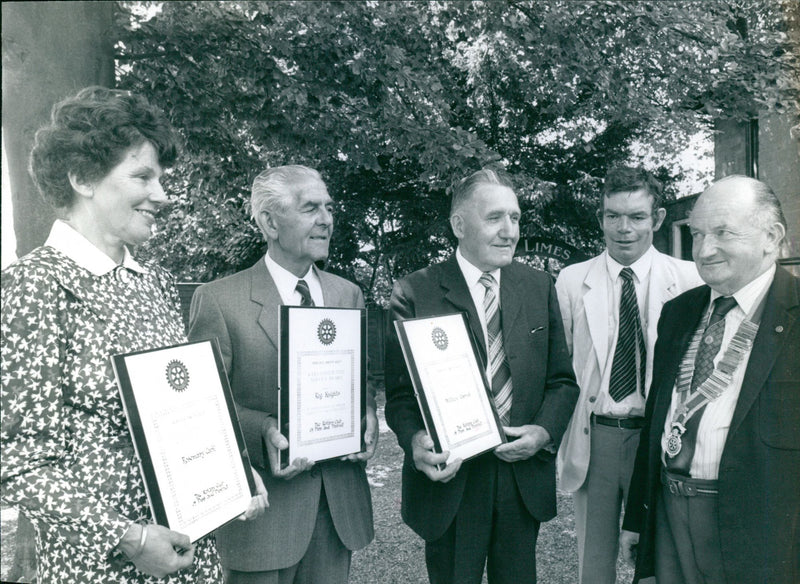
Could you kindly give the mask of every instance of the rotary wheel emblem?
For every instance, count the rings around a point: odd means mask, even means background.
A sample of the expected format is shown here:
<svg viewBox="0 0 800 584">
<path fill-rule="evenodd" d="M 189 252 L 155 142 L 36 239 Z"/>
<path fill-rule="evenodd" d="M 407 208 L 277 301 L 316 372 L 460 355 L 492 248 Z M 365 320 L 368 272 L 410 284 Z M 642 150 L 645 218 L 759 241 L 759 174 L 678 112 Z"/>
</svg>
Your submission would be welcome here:
<svg viewBox="0 0 800 584">
<path fill-rule="evenodd" d="M 434 344 L 438 349 L 443 351 L 447 349 L 449 343 L 447 335 L 445 331 L 441 327 L 437 327 L 432 330 L 431 337 Z"/>
<path fill-rule="evenodd" d="M 178 392 L 184 391 L 189 386 L 189 372 L 185 365 L 180 360 L 172 360 L 167 364 L 166 371 L 166 379 L 172 389 Z"/>
<path fill-rule="evenodd" d="M 324 319 L 319 323 L 317 331 L 320 342 L 325 345 L 329 345 L 336 339 L 336 325 L 329 319 Z"/>
</svg>

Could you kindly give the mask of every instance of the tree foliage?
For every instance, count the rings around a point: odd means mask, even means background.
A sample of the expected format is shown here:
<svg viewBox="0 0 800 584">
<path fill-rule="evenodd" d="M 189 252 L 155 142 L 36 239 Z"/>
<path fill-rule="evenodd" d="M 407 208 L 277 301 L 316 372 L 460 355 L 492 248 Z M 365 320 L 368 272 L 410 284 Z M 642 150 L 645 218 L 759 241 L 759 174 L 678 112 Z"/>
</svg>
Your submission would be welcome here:
<svg viewBox="0 0 800 584">
<path fill-rule="evenodd" d="M 169 2 L 161 4 L 122 3 L 116 31 L 119 85 L 143 92 L 166 109 L 186 140 L 184 158 L 168 179 L 175 201 L 148 250 L 182 278 L 205 280 L 249 266 L 265 249 L 247 214 L 249 183 L 265 166 L 305 163 L 321 170 L 339 207 L 330 265 L 360 283 L 371 299 L 384 299 L 392 279 L 442 258 L 453 248 L 447 220 L 449 182 L 487 164 L 503 165 L 514 175 L 524 208 L 524 230 L 530 235 L 555 237 L 588 250 L 598 249 L 599 233 L 594 220 L 598 183 L 610 166 L 636 157 L 634 145 L 646 143 L 663 158 L 658 172 L 669 181 L 678 177 L 673 160 L 688 137 L 721 116 L 751 116 L 758 110 L 786 111 L 797 107 L 798 53 L 787 28 L 798 21 L 788 11 L 793 3 L 764 0 L 718 0 L 667 2 L 509 0 L 493 2 Z"/>
</svg>

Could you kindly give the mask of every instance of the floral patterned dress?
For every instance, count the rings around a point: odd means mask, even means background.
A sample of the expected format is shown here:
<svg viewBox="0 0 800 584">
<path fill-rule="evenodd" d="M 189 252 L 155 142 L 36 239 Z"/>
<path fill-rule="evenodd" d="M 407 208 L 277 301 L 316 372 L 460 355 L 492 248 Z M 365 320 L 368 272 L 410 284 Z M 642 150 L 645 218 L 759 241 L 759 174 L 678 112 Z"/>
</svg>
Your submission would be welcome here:
<svg viewBox="0 0 800 584">
<path fill-rule="evenodd" d="M 14 263 L 2 274 L 2 368 L 0 441 L 2 457 L 0 494 L 4 503 L 21 507 L 36 528 L 39 582 L 51 583 L 142 583 L 146 582 L 195 583 L 223 582 L 213 538 L 207 537 L 196 543 L 193 567 L 161 580 L 140 573 L 115 547 L 132 522 L 153 522 L 109 356 L 184 342 L 186 337 L 178 308 L 177 294 L 170 276 L 155 265 L 139 272 L 119 266 L 99 277 L 63 253 L 46 244 Z"/>
</svg>

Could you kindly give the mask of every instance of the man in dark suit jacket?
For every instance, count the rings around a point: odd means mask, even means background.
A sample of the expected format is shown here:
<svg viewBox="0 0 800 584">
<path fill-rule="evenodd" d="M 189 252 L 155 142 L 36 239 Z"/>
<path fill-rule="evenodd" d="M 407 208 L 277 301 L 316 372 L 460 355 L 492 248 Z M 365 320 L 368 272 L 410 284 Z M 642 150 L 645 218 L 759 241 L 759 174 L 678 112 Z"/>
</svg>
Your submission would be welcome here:
<svg viewBox="0 0 800 584">
<path fill-rule="evenodd" d="M 494 397 L 509 442 L 467 462 L 453 461 L 440 470 L 435 466 L 448 460 L 449 453 L 433 453 L 433 441 L 426 431 L 398 342 L 392 328 L 386 345 L 386 418 L 405 453 L 402 492 L 402 515 L 405 522 L 426 541 L 426 562 L 431 583 L 479 584 L 488 558 L 488 582 L 515 584 L 536 581 L 535 546 L 540 522 L 555 517 L 555 453 L 578 396 L 553 282 L 548 275 L 512 261 L 519 234 L 520 208 L 507 176 L 484 169 L 459 182 L 454 189 L 450 224 L 460 244 L 453 258 L 414 273 L 395 284 L 390 303 L 391 320 L 466 312 L 484 365 L 489 361 L 487 354 L 498 356 L 494 370 L 487 366 L 487 379 L 497 382 L 497 367 L 504 368 L 504 383 L 510 371 L 510 403 L 499 390 Z M 495 345 L 487 352 L 489 328 L 484 307 L 488 295 L 499 299 L 501 330 L 499 355 Z"/>
<path fill-rule="evenodd" d="M 344 279 L 317 269 L 313 262 L 326 258 L 332 229 L 332 201 L 318 172 L 298 165 L 266 170 L 254 180 L 251 205 L 253 217 L 269 243 L 267 254 L 252 267 L 196 289 L 190 312 L 190 339 L 218 337 L 251 461 L 267 486 L 270 506 L 258 520 L 231 523 L 216 532 L 218 547 L 228 584 L 343 583 L 348 580 L 351 552 L 367 545 L 373 537 L 371 496 L 363 462 L 374 454 L 378 433 L 374 396 L 369 396 L 365 439 L 368 451 L 348 458 L 315 464 L 305 459 L 293 460 L 289 466 L 281 469 L 278 452 L 289 444 L 276 427 L 280 304 L 293 304 L 364 308 L 362 290 Z"/>
<path fill-rule="evenodd" d="M 654 575 L 659 584 L 730 583 L 794 584 L 800 581 L 800 305 L 800 280 L 775 264 L 787 229 L 778 200 L 766 184 L 751 178 L 736 176 L 719 180 L 700 196 L 690 217 L 694 259 L 705 284 L 683 294 L 665 305 L 658 326 L 654 373 L 624 522 L 620 545 L 629 558 L 636 554 L 636 580 Z M 691 415 L 684 413 L 694 396 L 708 403 Z M 702 356 L 713 353 L 710 365 Z"/>
</svg>

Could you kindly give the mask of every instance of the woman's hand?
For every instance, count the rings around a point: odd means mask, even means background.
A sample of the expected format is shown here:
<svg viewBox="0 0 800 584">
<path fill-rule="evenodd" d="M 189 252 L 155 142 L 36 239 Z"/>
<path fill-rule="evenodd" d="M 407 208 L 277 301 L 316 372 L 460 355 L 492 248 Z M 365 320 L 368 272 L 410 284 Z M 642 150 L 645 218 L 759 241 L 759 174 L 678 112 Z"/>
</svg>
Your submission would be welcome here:
<svg viewBox="0 0 800 584">
<path fill-rule="evenodd" d="M 188 536 L 159 525 L 153 524 L 142 525 L 138 524 L 133 524 L 124 535 L 118 547 L 123 552 L 139 571 L 149 575 L 161 578 L 178 571 L 192 566 L 194 555 L 194 548 Z"/>
</svg>

